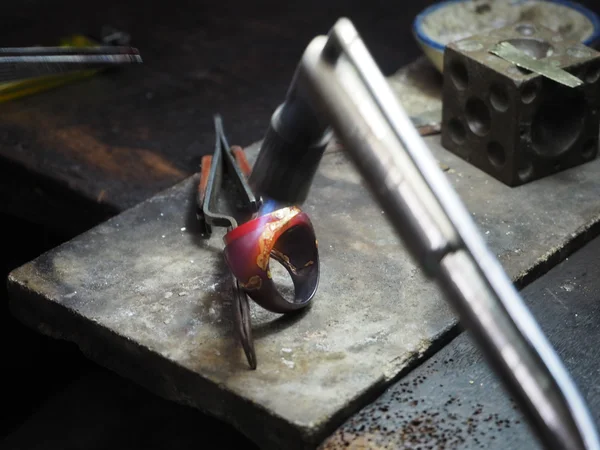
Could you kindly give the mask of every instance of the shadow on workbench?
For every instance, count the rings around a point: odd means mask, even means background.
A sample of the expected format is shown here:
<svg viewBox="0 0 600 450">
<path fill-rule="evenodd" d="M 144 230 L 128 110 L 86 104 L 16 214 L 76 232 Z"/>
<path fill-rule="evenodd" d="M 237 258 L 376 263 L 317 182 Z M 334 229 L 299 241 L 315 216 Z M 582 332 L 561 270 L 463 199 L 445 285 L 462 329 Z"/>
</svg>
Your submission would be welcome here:
<svg viewBox="0 0 600 450">
<path fill-rule="evenodd" d="M 39 408 L 24 425 L 5 440 L 4 447 L 12 449 L 31 449 L 35 448 L 54 449 L 76 448 L 90 450 L 96 450 L 123 448 L 128 449 L 175 449 L 206 448 L 207 441 L 218 442 L 219 447 L 252 449 L 257 448 L 225 424 L 186 407 L 158 398 L 139 387 L 103 369 L 91 368 L 60 392 L 54 395 Z"/>
<path fill-rule="evenodd" d="M 50 232 L 45 228 L 12 217 L 1 215 L 2 226 L 0 262 L 0 272 L 3 281 L 0 290 L 1 311 L 0 316 L 0 331 L 4 345 L 3 358 L 3 412 L 5 416 L 2 421 L 2 434 L 6 435 L 16 427 L 37 407 L 43 402 L 50 392 L 61 388 L 91 365 L 77 350 L 75 346 L 44 337 L 17 322 L 11 315 L 8 308 L 6 285 L 6 277 L 11 269 L 26 262 L 40 253 L 50 249 L 66 239 L 65 237 Z"/>
<path fill-rule="evenodd" d="M 20 324 L 8 312 L 6 286 L 3 281 L 0 291 L 0 335 L 4 345 L 2 370 L 3 374 L 1 436 L 5 439 L 1 448 L 36 449 L 74 448 L 89 449 L 126 448 L 131 449 L 169 448 L 174 450 L 195 447 L 201 448 L 206 439 L 213 439 L 226 446 L 255 448 L 251 443 L 229 426 L 197 411 L 159 398 L 134 384 L 96 365 L 83 356 L 75 345 L 46 337 Z M 67 240 L 68 236 L 50 232 L 46 228 L 8 216 L 0 215 L 3 233 L 0 239 L 0 274 L 4 281 L 9 271 Z"/>
</svg>

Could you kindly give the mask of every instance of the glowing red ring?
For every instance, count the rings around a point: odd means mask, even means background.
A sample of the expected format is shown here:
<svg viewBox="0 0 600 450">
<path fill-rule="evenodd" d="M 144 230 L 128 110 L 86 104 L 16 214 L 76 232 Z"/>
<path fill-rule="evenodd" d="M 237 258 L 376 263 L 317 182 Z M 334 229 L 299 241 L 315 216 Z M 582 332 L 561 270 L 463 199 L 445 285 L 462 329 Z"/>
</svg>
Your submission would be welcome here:
<svg viewBox="0 0 600 450">
<path fill-rule="evenodd" d="M 224 253 L 226 262 L 234 276 L 238 279 L 240 285 L 254 301 L 267 310 L 278 313 L 286 313 L 306 307 L 311 301 L 317 289 L 319 280 L 319 263 L 318 248 L 313 227 L 308 216 L 297 207 L 285 207 L 240 225 L 224 236 L 225 248 Z M 279 293 L 271 277 L 269 266 L 271 256 L 279 262 L 287 269 L 294 284 L 295 292 L 294 301 L 288 301 Z"/>
</svg>

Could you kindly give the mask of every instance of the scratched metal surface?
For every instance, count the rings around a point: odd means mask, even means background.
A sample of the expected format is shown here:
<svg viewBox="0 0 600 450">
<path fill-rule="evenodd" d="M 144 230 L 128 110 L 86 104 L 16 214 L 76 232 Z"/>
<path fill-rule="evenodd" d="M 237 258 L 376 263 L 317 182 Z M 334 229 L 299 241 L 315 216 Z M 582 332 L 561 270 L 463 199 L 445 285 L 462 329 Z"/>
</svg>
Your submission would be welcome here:
<svg viewBox="0 0 600 450">
<path fill-rule="evenodd" d="M 506 394 L 494 373 L 488 367 L 467 333 L 464 333 L 392 387 L 376 401 L 356 414 L 323 443 L 321 450 L 373 448 L 378 449 L 408 448 L 437 449 L 536 449 L 541 447 L 524 420 L 519 410 Z M 538 319 L 541 327 L 561 357 L 580 389 L 596 422 L 600 422 L 600 387 L 597 382 L 600 372 L 598 361 L 600 304 L 598 300 L 600 263 L 600 237 L 590 243 L 523 290 L 522 295 Z"/>
<path fill-rule="evenodd" d="M 233 337 L 219 236 L 206 243 L 196 237 L 192 200 L 195 180 L 186 180 L 14 271 L 9 278 L 12 311 L 22 320 L 43 333 L 74 341 L 93 359 L 168 398 L 203 409 L 231 423 L 264 448 L 312 448 L 357 410 L 455 330 L 456 320 L 436 288 L 427 282 L 397 241 L 384 216 L 371 199 L 342 152 L 328 152 L 317 175 L 311 196 L 305 207 L 314 221 L 322 257 L 322 280 L 314 306 L 299 318 L 279 319 L 254 307 L 254 325 L 259 368 L 250 372 Z M 512 278 L 524 284 L 595 233 L 600 214 L 596 193 L 600 185 L 600 160 L 512 190 L 439 148 L 438 137 L 427 138 L 446 173 L 471 210 L 487 240 Z M 248 151 L 254 157 L 256 146 Z"/>
</svg>

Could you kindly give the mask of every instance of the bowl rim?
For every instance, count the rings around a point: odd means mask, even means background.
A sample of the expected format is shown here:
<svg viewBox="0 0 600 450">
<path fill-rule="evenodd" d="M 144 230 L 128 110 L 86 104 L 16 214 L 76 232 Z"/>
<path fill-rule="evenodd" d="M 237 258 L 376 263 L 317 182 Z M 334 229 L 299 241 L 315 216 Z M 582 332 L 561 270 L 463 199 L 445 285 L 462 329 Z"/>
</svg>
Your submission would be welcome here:
<svg viewBox="0 0 600 450">
<path fill-rule="evenodd" d="M 444 51 L 445 45 L 427 35 L 423 29 L 423 21 L 432 13 L 437 10 L 451 5 L 457 3 L 463 3 L 472 0 L 444 0 L 428 7 L 416 16 L 413 25 L 413 31 L 418 39 L 428 46 L 437 50 Z M 581 4 L 568 0 L 544 0 L 548 3 L 551 3 L 567 7 L 580 13 L 591 22 L 593 29 L 592 34 L 582 42 L 585 45 L 591 45 L 600 38 L 600 18 L 597 14 Z"/>
</svg>

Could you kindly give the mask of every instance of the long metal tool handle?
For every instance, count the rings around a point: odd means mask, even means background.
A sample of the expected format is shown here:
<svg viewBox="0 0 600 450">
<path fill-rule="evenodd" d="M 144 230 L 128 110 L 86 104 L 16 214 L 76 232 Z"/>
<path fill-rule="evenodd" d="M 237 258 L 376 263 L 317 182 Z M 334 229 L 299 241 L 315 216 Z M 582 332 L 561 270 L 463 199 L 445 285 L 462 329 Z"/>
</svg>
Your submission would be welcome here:
<svg viewBox="0 0 600 450">
<path fill-rule="evenodd" d="M 247 165 L 248 163 L 242 149 L 237 148 L 238 155 L 235 154 L 227 139 L 223 128 L 222 119 L 217 115 L 216 123 L 217 129 L 217 133 L 220 137 L 222 148 L 222 152 L 225 164 L 230 176 L 233 180 L 238 192 L 238 207 L 251 215 L 259 211 L 260 202 L 255 196 L 247 182 L 243 167 L 240 163 Z"/>
<path fill-rule="evenodd" d="M 333 128 L 409 250 L 428 275 L 436 280 L 483 352 L 527 417 L 539 437 L 548 448 L 567 449 L 600 449 L 597 430 L 584 401 L 570 376 L 496 258 L 488 249 L 473 220 L 396 98 L 350 21 L 340 18 L 328 36 L 316 37 L 307 48 L 297 71 L 291 94 L 308 98 L 317 116 Z"/>
<path fill-rule="evenodd" d="M 215 149 L 210 162 L 210 169 L 206 183 L 200 190 L 201 198 L 198 199 L 199 215 L 203 225 L 205 234 L 209 236 L 212 232 L 212 226 L 218 226 L 230 229 L 237 227 L 237 223 L 233 217 L 225 214 L 219 213 L 217 209 L 218 198 L 221 192 L 223 177 L 223 139 L 222 120 L 219 115 L 215 115 L 214 119 L 215 129 Z"/>
<path fill-rule="evenodd" d="M 43 76 L 58 75 L 78 71 L 103 69 L 117 66 L 142 63 L 142 59 L 137 49 L 128 47 L 101 46 L 103 47 L 41 47 L 19 48 L 0 48 L 0 82 L 4 83 Z"/>
<path fill-rule="evenodd" d="M 239 152 L 237 156 L 231 148 L 225 134 L 221 117 L 218 113 L 214 118 L 216 142 L 213 156 L 203 158 L 204 164 L 209 164 L 209 168 L 203 165 L 197 200 L 197 214 L 204 228 L 203 232 L 208 238 L 212 233 L 212 226 L 218 226 L 232 229 L 238 226 L 238 221 L 234 215 L 223 214 L 218 211 L 218 199 L 221 193 L 224 175 L 226 171 L 238 190 L 238 206 L 242 211 L 244 216 L 255 214 L 259 209 L 261 199 L 257 199 L 248 184 L 244 172 L 244 168 L 238 163 L 247 164 L 243 151 L 239 148 L 234 151 Z"/>
</svg>

